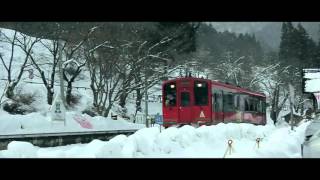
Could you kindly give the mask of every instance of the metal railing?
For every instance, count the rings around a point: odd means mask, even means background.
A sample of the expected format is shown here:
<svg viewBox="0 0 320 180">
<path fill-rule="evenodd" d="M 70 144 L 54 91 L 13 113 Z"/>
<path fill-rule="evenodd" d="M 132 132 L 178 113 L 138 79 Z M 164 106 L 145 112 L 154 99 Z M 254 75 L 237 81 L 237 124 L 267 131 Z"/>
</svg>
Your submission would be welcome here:
<svg viewBox="0 0 320 180">
<path fill-rule="evenodd" d="M 128 119 L 129 122 L 137 124 L 146 124 L 145 119 L 145 115 L 143 114 L 138 114 L 134 117 L 133 115 L 130 119 L 129 121 Z M 148 118 L 149 124 L 154 124 L 155 118 L 156 115 L 149 115 Z"/>
</svg>

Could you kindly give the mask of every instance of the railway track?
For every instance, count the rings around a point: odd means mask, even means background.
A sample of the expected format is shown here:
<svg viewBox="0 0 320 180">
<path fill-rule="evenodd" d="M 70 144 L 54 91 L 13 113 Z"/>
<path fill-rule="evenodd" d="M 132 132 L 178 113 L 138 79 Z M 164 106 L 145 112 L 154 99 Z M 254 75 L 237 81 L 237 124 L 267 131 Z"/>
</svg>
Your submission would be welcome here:
<svg viewBox="0 0 320 180">
<path fill-rule="evenodd" d="M 0 135 L 0 150 L 4 150 L 7 149 L 7 145 L 12 141 L 22 141 L 29 142 L 36 146 L 43 147 L 51 147 L 67 145 L 71 144 L 84 143 L 88 143 L 90 142 L 94 139 L 105 140 L 103 141 L 109 140 L 114 137 L 121 134 L 126 135 L 130 135 L 136 132 L 139 129 L 135 129 L 133 130 L 120 130 L 98 131 L 76 132 L 51 133 L 26 134 L 4 135 Z"/>
</svg>

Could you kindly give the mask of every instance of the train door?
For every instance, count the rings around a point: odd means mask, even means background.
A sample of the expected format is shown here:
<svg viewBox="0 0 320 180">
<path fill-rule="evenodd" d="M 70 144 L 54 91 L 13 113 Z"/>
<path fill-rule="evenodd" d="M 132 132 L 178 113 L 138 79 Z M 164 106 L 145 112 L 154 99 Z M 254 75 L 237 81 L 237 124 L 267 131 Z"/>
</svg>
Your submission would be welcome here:
<svg viewBox="0 0 320 180">
<path fill-rule="evenodd" d="M 191 94 L 189 90 L 182 90 L 179 95 L 180 99 L 179 110 L 179 123 L 183 124 L 187 124 L 191 123 L 192 119 L 192 113 Z"/>
<path fill-rule="evenodd" d="M 215 122 L 216 123 L 223 122 L 224 119 L 223 114 L 223 95 L 222 90 L 220 90 L 214 89 L 213 96 L 212 95 L 212 100 L 213 106 L 212 104 L 213 110 L 213 119 Z"/>
<path fill-rule="evenodd" d="M 169 127 L 167 126 L 173 125 L 178 123 L 179 116 L 178 118 L 178 114 L 177 91 L 176 82 L 169 82 L 171 83 L 164 84 L 163 89 L 163 108 L 162 106 L 163 112 L 163 120 L 164 126 Z"/>
</svg>

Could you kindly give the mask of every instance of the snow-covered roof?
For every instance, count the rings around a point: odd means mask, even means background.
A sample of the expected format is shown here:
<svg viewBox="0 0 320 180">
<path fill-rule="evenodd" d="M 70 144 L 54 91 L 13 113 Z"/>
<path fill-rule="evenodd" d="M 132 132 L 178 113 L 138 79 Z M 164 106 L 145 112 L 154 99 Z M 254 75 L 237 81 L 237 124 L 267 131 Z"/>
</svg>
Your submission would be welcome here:
<svg viewBox="0 0 320 180">
<path fill-rule="evenodd" d="M 306 70 L 304 78 L 306 78 L 306 83 L 305 92 L 320 92 L 320 69 L 306 69 L 305 72 Z"/>
</svg>

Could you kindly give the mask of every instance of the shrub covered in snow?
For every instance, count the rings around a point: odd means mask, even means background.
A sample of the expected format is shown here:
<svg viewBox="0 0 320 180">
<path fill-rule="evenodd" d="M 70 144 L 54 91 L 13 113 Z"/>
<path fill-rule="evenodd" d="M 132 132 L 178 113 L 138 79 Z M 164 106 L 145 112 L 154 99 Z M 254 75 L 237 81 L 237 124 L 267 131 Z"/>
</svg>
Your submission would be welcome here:
<svg viewBox="0 0 320 180">
<path fill-rule="evenodd" d="M 33 112 L 37 111 L 36 110 L 32 105 L 36 100 L 37 96 L 36 93 L 24 93 L 21 87 L 20 87 L 16 89 L 15 96 L 11 99 L 7 99 L 5 103 L 3 105 L 3 110 L 4 110 L 11 114 L 27 114 Z"/>
<path fill-rule="evenodd" d="M 72 107 L 74 107 L 79 104 L 81 97 L 81 95 L 79 94 L 71 94 L 70 99 L 70 104 L 68 104 Z"/>
<path fill-rule="evenodd" d="M 86 114 L 92 117 L 98 116 L 98 114 L 94 109 L 93 107 L 88 107 L 90 108 L 86 108 L 86 109 L 82 111 L 82 114 Z"/>
<path fill-rule="evenodd" d="M 4 110 L 9 113 L 12 114 L 26 114 L 31 113 L 36 111 L 35 108 L 30 105 L 25 104 L 18 101 L 13 100 L 9 100 L 5 102 L 3 106 L 3 110 Z"/>
</svg>

